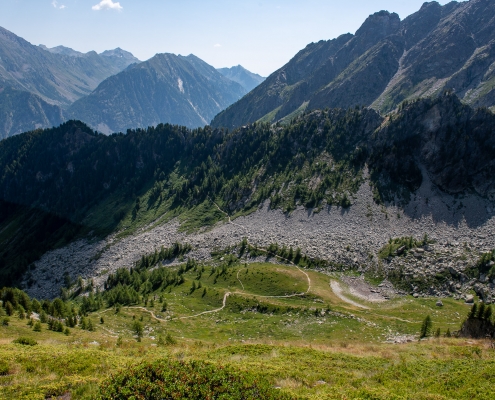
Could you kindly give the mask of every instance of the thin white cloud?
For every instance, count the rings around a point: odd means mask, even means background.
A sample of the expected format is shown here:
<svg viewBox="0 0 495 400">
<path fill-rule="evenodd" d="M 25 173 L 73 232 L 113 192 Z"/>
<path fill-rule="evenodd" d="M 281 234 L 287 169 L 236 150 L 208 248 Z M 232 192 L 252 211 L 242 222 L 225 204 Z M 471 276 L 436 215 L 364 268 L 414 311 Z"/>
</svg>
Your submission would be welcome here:
<svg viewBox="0 0 495 400">
<path fill-rule="evenodd" d="M 92 10 L 98 11 L 106 9 L 111 10 L 115 10 L 120 11 L 124 8 L 120 5 L 120 2 L 114 2 L 111 0 L 102 0 L 99 4 L 92 6 Z"/>
<path fill-rule="evenodd" d="M 53 3 L 51 3 L 54 8 L 60 9 L 64 9 L 67 7 L 64 5 L 60 5 L 59 7 L 58 1 L 54 0 L 51 2 Z"/>
<path fill-rule="evenodd" d="M 216 48 L 222 47 L 221 44 L 218 43 L 213 46 Z"/>
</svg>

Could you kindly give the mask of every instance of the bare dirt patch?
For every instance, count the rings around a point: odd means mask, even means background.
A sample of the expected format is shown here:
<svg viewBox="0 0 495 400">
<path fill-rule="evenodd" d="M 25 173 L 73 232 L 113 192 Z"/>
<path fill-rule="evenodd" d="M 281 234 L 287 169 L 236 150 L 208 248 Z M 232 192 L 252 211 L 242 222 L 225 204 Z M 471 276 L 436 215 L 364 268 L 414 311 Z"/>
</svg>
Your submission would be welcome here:
<svg viewBox="0 0 495 400">
<path fill-rule="evenodd" d="M 349 293 L 354 296 L 361 299 L 374 303 L 379 303 L 384 302 L 388 300 L 396 295 L 393 286 L 390 282 L 385 281 L 377 287 L 371 285 L 365 281 L 364 276 L 355 277 L 349 276 L 344 276 L 340 278 L 349 288 Z"/>
</svg>

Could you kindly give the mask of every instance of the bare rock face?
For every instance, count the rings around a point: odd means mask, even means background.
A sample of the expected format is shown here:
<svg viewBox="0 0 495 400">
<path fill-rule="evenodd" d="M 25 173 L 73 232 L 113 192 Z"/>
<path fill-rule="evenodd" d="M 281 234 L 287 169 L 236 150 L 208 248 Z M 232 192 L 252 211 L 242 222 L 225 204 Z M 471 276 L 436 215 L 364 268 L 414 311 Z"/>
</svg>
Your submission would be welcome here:
<svg viewBox="0 0 495 400">
<path fill-rule="evenodd" d="M 396 108 L 402 101 L 441 95 L 446 89 L 453 90 L 466 104 L 491 107 L 495 105 L 495 91 L 493 86 L 495 54 L 493 48 L 495 41 L 495 2 L 488 0 L 473 0 L 464 2 L 451 2 L 443 6 L 435 2 L 424 3 L 420 10 L 401 21 L 397 14 L 381 11 L 370 16 L 354 35 L 343 35 L 336 39 L 311 44 L 297 54 L 290 62 L 270 76 L 252 92 L 214 118 L 212 126 L 234 128 L 261 119 L 273 122 L 290 117 L 305 110 L 341 107 L 370 106 L 381 112 L 388 112 Z"/>
<path fill-rule="evenodd" d="M 385 11 L 381 11 L 369 16 L 359 29 L 356 31 L 355 36 L 359 44 L 359 48 L 362 50 L 369 48 L 381 40 L 391 35 L 395 34 L 400 30 L 401 22 L 398 14 Z"/>
</svg>

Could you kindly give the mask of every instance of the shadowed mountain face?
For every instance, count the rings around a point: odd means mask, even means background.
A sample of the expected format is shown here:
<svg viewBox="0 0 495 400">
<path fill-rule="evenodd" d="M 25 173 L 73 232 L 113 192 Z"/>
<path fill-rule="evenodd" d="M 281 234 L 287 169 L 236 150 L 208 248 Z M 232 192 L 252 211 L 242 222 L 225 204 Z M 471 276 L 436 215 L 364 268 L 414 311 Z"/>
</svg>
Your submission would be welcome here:
<svg viewBox="0 0 495 400">
<path fill-rule="evenodd" d="M 9 88 L 0 89 L 0 139 L 1 139 L 34 129 L 51 127 L 60 125 L 65 120 L 62 109 L 55 105 L 49 104 L 40 97 L 34 94 Z"/>
<path fill-rule="evenodd" d="M 130 193 L 138 193 L 155 180 L 166 181 L 169 174 L 187 177 L 180 185 L 162 187 L 164 191 L 181 203 L 194 204 L 203 198 L 220 196 L 231 211 L 235 211 L 246 191 L 248 198 L 262 200 L 270 197 L 274 190 L 280 190 L 271 178 L 291 170 L 289 180 L 308 163 L 327 156 L 329 165 L 342 162 L 344 170 L 334 172 L 343 177 L 347 168 L 352 176 L 367 165 L 380 192 L 387 198 L 389 188 L 404 187 L 412 193 L 421 185 L 423 167 L 436 187 L 447 193 L 472 192 L 495 201 L 495 167 L 493 163 L 495 115 L 485 109 L 474 109 L 461 103 L 455 95 L 446 95 L 435 99 L 425 99 L 403 105 L 394 117 L 382 117 L 372 109 L 334 109 L 307 113 L 285 127 L 256 124 L 235 130 L 227 135 L 223 130 L 210 128 L 191 130 L 176 125 L 162 124 L 146 130 L 129 131 L 128 135 L 116 134 L 109 137 L 96 133 L 80 122 L 70 121 L 57 128 L 25 133 L 0 142 L 0 170 L 5 171 L 0 180 L 0 199 L 32 206 L 42 205 L 47 212 L 54 212 L 78 222 L 83 220 L 86 207 L 94 205 L 123 188 Z M 285 192 L 295 189 L 284 182 Z M 321 189 L 322 193 L 329 191 L 322 183 Z M 172 172 L 177 164 L 183 169 Z M 301 180 L 300 185 L 311 184 Z M 296 199 L 302 194 L 293 193 Z"/>
<path fill-rule="evenodd" d="M 115 53 L 98 55 L 95 51 L 83 54 L 61 46 L 54 49 L 46 49 L 46 47 L 35 46 L 5 29 L 0 27 L 0 88 L 11 87 L 15 89 L 31 92 L 41 97 L 47 102 L 66 108 L 76 100 L 90 93 L 106 78 L 120 71 L 131 63 L 135 62 L 134 59 L 123 62 L 124 54 Z"/>
<path fill-rule="evenodd" d="M 242 97 L 247 92 L 241 85 L 226 78 L 212 67 L 193 55 L 187 57 L 170 54 L 159 54 L 149 60 L 131 67 L 101 83 L 92 94 L 74 103 L 69 109 L 69 113 L 73 118 L 83 120 L 97 130 L 107 134 L 120 131 L 124 132 L 129 128 L 154 126 L 162 122 L 182 125 L 192 128 L 206 125 L 217 113 Z"/>
<path fill-rule="evenodd" d="M 247 93 L 253 89 L 265 80 L 265 78 L 257 74 L 250 72 L 240 65 L 229 68 L 223 68 L 217 69 L 220 73 L 229 79 L 234 81 L 238 83 L 246 89 Z"/>
<path fill-rule="evenodd" d="M 292 118 L 307 109 L 350 107 L 357 105 L 371 106 L 381 112 L 388 112 L 405 100 L 438 95 L 446 89 L 452 89 L 469 105 L 491 107 L 495 105 L 495 28 L 495 2 L 488 0 L 472 0 L 462 3 L 451 2 L 443 7 L 436 2 L 425 3 L 419 11 L 401 21 L 397 14 L 382 11 L 370 16 L 356 33 L 343 35 L 336 39 L 311 44 L 301 51 L 286 65 L 274 73 L 245 97 L 215 117 L 211 125 L 232 128 L 260 120 L 270 122 Z"/>
</svg>

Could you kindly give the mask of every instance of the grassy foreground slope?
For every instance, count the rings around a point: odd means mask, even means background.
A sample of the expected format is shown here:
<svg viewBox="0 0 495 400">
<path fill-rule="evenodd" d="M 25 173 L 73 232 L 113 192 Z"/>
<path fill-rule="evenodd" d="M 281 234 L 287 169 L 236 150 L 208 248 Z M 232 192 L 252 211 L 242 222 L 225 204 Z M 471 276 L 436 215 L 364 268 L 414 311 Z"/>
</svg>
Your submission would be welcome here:
<svg viewBox="0 0 495 400">
<path fill-rule="evenodd" d="M 109 376 L 138 363 L 162 359 L 175 360 L 202 360 L 220 366 L 228 366 L 249 374 L 262 374 L 272 385 L 297 398 L 426 399 L 491 399 L 494 393 L 491 383 L 495 374 L 495 354 L 488 341 L 444 337 L 444 332 L 457 330 L 470 309 L 463 303 L 445 299 L 443 308 L 436 307 L 436 299 L 397 298 L 383 303 L 370 303 L 352 296 L 337 275 L 331 276 L 289 265 L 260 263 L 256 264 L 233 263 L 226 268 L 198 265 L 183 273 L 183 282 L 149 291 L 130 306 L 102 307 L 84 317 L 86 330 L 81 327 L 82 318 L 67 334 L 49 331 L 43 322 L 41 332 L 36 332 L 14 313 L 10 318 L 8 326 L 0 326 L 0 398 L 42 399 L 70 394 L 72 399 L 99 398 L 99 385 L 107 385 Z M 442 336 L 421 341 L 413 340 L 403 344 L 385 344 L 386 339 L 408 335 L 417 335 L 425 315 L 431 315 L 434 330 L 440 328 Z M 11 342 L 20 337 L 33 338 L 39 343 L 34 347 Z M 345 300 L 330 288 L 330 280 L 339 284 L 345 295 Z M 68 303 L 75 309 L 80 308 L 82 300 L 78 297 Z M 88 320 L 95 330 L 87 331 Z"/>
</svg>

